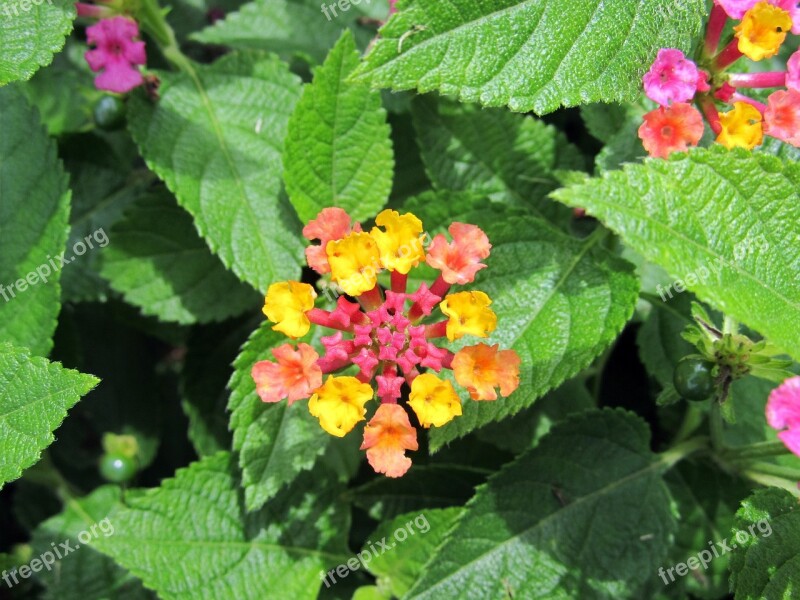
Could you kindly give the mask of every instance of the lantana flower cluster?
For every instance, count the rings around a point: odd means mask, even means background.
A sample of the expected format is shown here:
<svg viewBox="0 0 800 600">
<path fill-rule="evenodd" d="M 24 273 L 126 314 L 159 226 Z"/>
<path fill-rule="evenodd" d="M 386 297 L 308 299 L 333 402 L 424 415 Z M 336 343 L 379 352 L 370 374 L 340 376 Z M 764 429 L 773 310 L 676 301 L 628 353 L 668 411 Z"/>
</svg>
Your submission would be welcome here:
<svg viewBox="0 0 800 600">
<path fill-rule="evenodd" d="M 138 67 L 146 64 L 145 44 L 140 38 L 140 32 L 138 22 L 125 13 L 120 2 L 112 0 L 101 0 L 99 4 L 92 4 L 79 2 L 75 5 L 79 16 L 99 20 L 86 29 L 87 42 L 93 47 L 85 53 L 85 58 L 92 71 L 101 73 L 94 80 L 96 89 L 122 94 L 127 93 L 144 83 L 144 78 Z"/>
<path fill-rule="evenodd" d="M 422 428 L 441 427 L 463 413 L 461 401 L 451 381 L 440 376 L 443 369 L 453 370 L 455 380 L 477 401 L 495 401 L 499 393 L 506 397 L 518 387 L 520 359 L 516 352 L 483 343 L 463 347 L 455 353 L 436 344 L 442 338 L 452 341 L 468 336 L 484 338 L 496 328 L 497 320 L 488 294 L 476 290 L 451 292 L 451 286 L 472 283 L 492 247 L 486 234 L 476 225 L 454 222 L 449 226 L 450 242 L 443 233 L 435 236 L 426 250 L 422 222 L 414 214 L 385 210 L 376 217 L 376 226 L 366 233 L 342 208 L 326 208 L 302 230 L 307 239 L 320 242 L 305 249 L 308 265 L 320 275 L 328 275 L 343 292 L 332 311 L 314 307 L 317 294 L 311 285 L 296 281 L 273 283 L 268 290 L 263 311 L 276 330 L 294 339 L 305 336 L 313 324 L 336 331 L 322 340 L 323 356 L 307 343 L 285 344 L 272 350 L 273 359 L 256 363 L 251 370 L 259 397 L 265 402 L 308 400 L 309 411 L 329 434 L 342 438 L 367 418 L 367 405 L 374 399 L 379 404 L 365 427 L 362 448 L 375 471 L 391 477 L 403 476 L 412 464 L 405 452 L 418 450 L 417 432 L 409 416 L 409 408 Z M 424 282 L 413 292 L 407 290 L 409 272 L 423 262 L 440 272 L 430 287 Z M 377 283 L 380 272 L 389 272 L 390 288 L 385 290 Z M 411 390 L 404 401 L 404 383 Z M 357 374 L 337 374 L 349 368 Z"/>
<path fill-rule="evenodd" d="M 800 52 L 795 52 L 787 62 L 785 72 L 729 73 L 728 69 L 742 57 L 758 62 L 776 56 L 789 33 L 800 34 L 800 11 L 797 0 L 715 0 L 709 19 L 704 46 L 698 64 L 676 49 L 661 49 L 648 73 L 643 78 L 645 95 L 661 106 L 645 115 L 638 134 L 650 156 L 665 158 L 673 151 L 684 151 L 700 142 L 704 131 L 703 114 L 716 137 L 716 141 L 729 149 L 737 147 L 752 149 L 761 144 L 765 135 L 800 147 Z M 769 95 L 766 105 L 742 93 L 745 88 L 780 88 Z M 728 18 L 740 21 L 733 27 L 734 37 L 720 49 L 720 43 Z"/>
</svg>

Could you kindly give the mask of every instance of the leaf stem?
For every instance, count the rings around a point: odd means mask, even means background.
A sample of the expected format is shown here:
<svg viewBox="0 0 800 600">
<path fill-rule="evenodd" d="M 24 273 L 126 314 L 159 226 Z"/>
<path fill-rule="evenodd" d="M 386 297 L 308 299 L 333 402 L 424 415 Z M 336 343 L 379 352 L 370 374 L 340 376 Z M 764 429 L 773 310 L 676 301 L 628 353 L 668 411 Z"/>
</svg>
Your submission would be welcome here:
<svg viewBox="0 0 800 600">
<path fill-rule="evenodd" d="M 800 491 L 796 482 L 783 478 L 783 477 L 766 474 L 756 470 L 749 470 L 742 472 L 742 477 L 743 476 L 755 482 L 768 487 L 778 487 L 787 490 L 795 496 L 800 498 Z"/>
<path fill-rule="evenodd" d="M 676 445 L 660 454 L 659 461 L 667 470 L 682 460 L 693 454 L 710 448 L 708 436 L 699 436 L 682 442 Z"/>
<path fill-rule="evenodd" d="M 704 420 L 704 412 L 693 403 L 689 403 L 681 425 L 673 440 L 673 444 L 677 444 L 686 440 L 697 430 Z"/>
<path fill-rule="evenodd" d="M 714 400 L 711 405 L 711 409 L 709 417 L 709 428 L 711 439 L 713 449 L 718 453 L 724 450 L 725 446 L 724 441 L 724 424 L 720 404 Z"/>
<path fill-rule="evenodd" d="M 767 442 L 762 442 L 737 448 L 728 448 L 722 453 L 722 459 L 734 461 L 768 457 L 788 454 L 789 452 L 785 445 L 780 441 L 771 441 Z"/>
<path fill-rule="evenodd" d="M 756 472 L 767 475 L 775 476 L 794 481 L 796 483 L 800 481 L 800 469 L 793 467 L 789 467 L 772 463 L 762 462 L 753 462 L 747 467 L 746 472 Z"/>
</svg>

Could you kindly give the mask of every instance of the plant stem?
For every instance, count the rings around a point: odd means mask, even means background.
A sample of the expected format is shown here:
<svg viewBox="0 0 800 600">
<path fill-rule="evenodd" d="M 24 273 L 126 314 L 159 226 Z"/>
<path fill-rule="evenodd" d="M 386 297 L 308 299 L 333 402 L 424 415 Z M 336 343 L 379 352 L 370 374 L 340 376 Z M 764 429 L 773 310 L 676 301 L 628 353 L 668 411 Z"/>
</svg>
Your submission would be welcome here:
<svg viewBox="0 0 800 600">
<path fill-rule="evenodd" d="M 741 473 L 743 476 L 755 482 L 768 487 L 778 487 L 787 490 L 795 496 L 800 498 L 800 490 L 799 490 L 796 482 L 788 480 L 782 477 L 769 475 L 753 470 L 748 470 Z"/>
<path fill-rule="evenodd" d="M 792 467 L 788 467 L 772 463 L 762 462 L 754 462 L 748 465 L 747 471 L 749 472 L 753 471 L 767 475 L 779 477 L 797 482 L 800 481 L 800 469 Z"/>
<path fill-rule="evenodd" d="M 724 435 L 723 437 L 724 426 L 720 404 L 716 401 L 711 404 L 711 411 L 709 417 L 709 427 L 712 444 L 712 446 L 717 453 L 724 449 Z"/>
<path fill-rule="evenodd" d="M 728 448 L 724 453 L 724 459 L 733 461 L 768 457 L 788 454 L 789 452 L 785 445 L 780 441 L 771 441 L 769 442 L 763 442 L 742 447 L 736 448 Z"/>
<path fill-rule="evenodd" d="M 738 45 L 739 40 L 735 38 L 715 57 L 715 62 L 717 69 L 721 71 L 724 70 L 738 60 L 743 56 L 742 52 L 739 50 Z"/>
<path fill-rule="evenodd" d="M 728 83 L 737 88 L 762 88 L 783 87 L 786 83 L 786 72 L 762 72 L 760 73 L 734 73 L 729 75 Z"/>
<path fill-rule="evenodd" d="M 704 418 L 704 412 L 698 407 L 691 403 L 690 403 L 684 415 L 683 421 L 673 441 L 673 444 L 677 444 L 689 438 L 703 422 Z"/>
<path fill-rule="evenodd" d="M 715 3 L 712 8 L 709 19 L 706 31 L 705 48 L 705 52 L 709 57 L 714 55 L 718 49 L 720 40 L 727 21 L 727 15 L 722 7 Z"/>
<path fill-rule="evenodd" d="M 695 453 L 700 451 L 709 449 L 709 438 L 705 436 L 700 436 L 682 442 L 660 454 L 659 461 L 667 470 L 682 460 Z"/>
</svg>

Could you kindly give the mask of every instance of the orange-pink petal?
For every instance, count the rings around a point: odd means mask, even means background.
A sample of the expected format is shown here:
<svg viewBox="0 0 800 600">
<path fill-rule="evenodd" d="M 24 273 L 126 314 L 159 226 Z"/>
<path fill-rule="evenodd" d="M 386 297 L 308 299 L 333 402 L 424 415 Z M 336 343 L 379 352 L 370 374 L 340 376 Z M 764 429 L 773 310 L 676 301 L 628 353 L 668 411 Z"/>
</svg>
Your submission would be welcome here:
<svg viewBox="0 0 800 600">
<path fill-rule="evenodd" d="M 297 400 L 308 398 L 318 388 L 322 385 L 322 372 L 317 363 L 319 356 L 315 350 L 307 344 L 300 342 L 296 350 L 289 344 L 285 344 L 272 350 L 273 355 L 277 362 L 267 361 L 261 361 L 255 364 L 252 369 L 252 376 L 256 384 L 256 390 L 263 402 L 277 402 L 287 397 L 290 405 Z"/>
<path fill-rule="evenodd" d="M 448 284 L 458 284 L 462 285 L 474 281 L 477 271 L 487 266 L 479 261 L 489 257 L 491 246 L 488 237 L 480 228 L 474 225 L 455 222 L 447 229 L 454 240 L 449 244 L 443 234 L 435 236 L 429 248 L 426 261 L 428 265 L 441 271 L 442 277 Z"/>
<path fill-rule="evenodd" d="M 418 451 L 417 432 L 411 424 L 407 413 L 402 407 L 396 404 L 382 404 L 364 429 L 364 441 L 360 449 L 367 450 L 367 457 L 370 464 L 377 473 L 383 473 L 387 476 L 394 478 L 403 476 L 408 470 L 412 463 L 411 459 L 405 456 L 405 450 Z"/>
<path fill-rule="evenodd" d="M 703 134 L 704 128 L 702 117 L 698 110 L 686 103 L 675 103 L 668 107 L 660 107 L 644 115 L 643 122 L 638 131 L 639 136 L 645 149 L 652 157 L 666 158 L 674 151 L 685 151 L 691 146 L 697 146 Z"/>
<path fill-rule="evenodd" d="M 360 232 L 362 227 L 357 223 L 351 227 L 352 219 L 343 209 L 335 207 L 322 209 L 316 219 L 310 221 L 303 229 L 303 236 L 310 241 L 319 240 L 321 245 L 309 246 L 306 251 L 307 264 L 318 273 L 322 275 L 330 272 L 326 250 L 328 242 L 342 239 L 353 231 Z"/>
<path fill-rule="evenodd" d="M 519 385 L 520 358 L 516 352 L 512 350 L 498 351 L 499 345 L 490 346 L 479 342 L 477 345 L 463 348 L 457 352 L 452 362 L 452 366 L 457 382 L 469 391 L 472 400 L 497 400 L 497 394 L 495 388 L 499 387 L 501 395 L 507 398 Z"/>
</svg>

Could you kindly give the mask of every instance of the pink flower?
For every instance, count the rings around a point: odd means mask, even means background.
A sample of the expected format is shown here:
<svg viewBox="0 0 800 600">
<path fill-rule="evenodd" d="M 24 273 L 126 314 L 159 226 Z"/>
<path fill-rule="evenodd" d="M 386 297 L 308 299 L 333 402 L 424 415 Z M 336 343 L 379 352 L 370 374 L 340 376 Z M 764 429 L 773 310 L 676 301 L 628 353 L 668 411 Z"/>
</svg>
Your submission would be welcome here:
<svg viewBox="0 0 800 600">
<path fill-rule="evenodd" d="M 696 146 L 701 139 L 704 129 L 702 117 L 698 110 L 686 103 L 676 103 L 667 108 L 662 106 L 644 116 L 644 121 L 638 131 L 639 136 L 649 154 L 654 157 L 667 158 L 670 153 L 677 151 L 685 151 L 691 146 Z"/>
<path fill-rule="evenodd" d="M 800 148 L 800 91 L 793 89 L 776 91 L 769 96 L 767 109 L 764 114 L 764 133 Z"/>
<path fill-rule="evenodd" d="M 800 51 L 795 51 L 787 62 L 786 86 L 791 89 L 800 90 Z"/>
<path fill-rule="evenodd" d="M 660 49 L 657 57 L 650 69 L 643 79 L 645 93 L 652 100 L 663 106 L 667 106 L 673 102 L 688 102 L 694 97 L 698 90 L 708 91 L 707 75 L 698 69 L 694 62 L 687 59 L 681 50 L 671 49 Z"/>
<path fill-rule="evenodd" d="M 766 417 L 770 426 L 779 431 L 778 436 L 793 454 L 800 456 L 800 375 L 786 380 L 770 394 L 766 409 Z"/>
<path fill-rule="evenodd" d="M 396 13 L 397 9 L 396 5 L 398 0 L 389 0 L 389 14 L 391 15 Z"/>
<path fill-rule="evenodd" d="M 145 43 L 136 39 L 139 35 L 138 24 L 133 20 L 118 16 L 108 19 L 104 19 L 86 29 L 88 43 L 97 46 L 86 53 L 85 57 L 92 71 L 104 71 L 94 80 L 97 89 L 120 93 L 126 93 L 143 83 L 143 76 L 135 66 L 146 64 Z"/>
<path fill-rule="evenodd" d="M 741 20 L 744 17 L 745 13 L 755 6 L 760 0 L 715 0 L 716 4 L 722 7 L 731 19 Z M 791 32 L 795 34 L 800 34 L 800 8 L 798 8 L 798 0 L 767 0 L 768 3 L 784 10 L 788 12 L 793 24 Z"/>
</svg>

